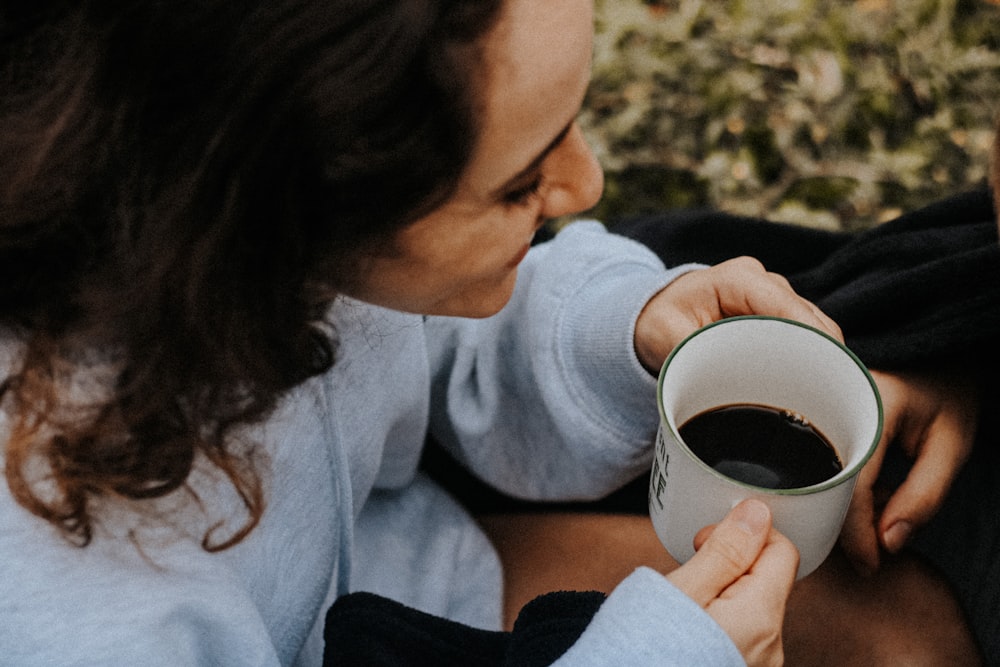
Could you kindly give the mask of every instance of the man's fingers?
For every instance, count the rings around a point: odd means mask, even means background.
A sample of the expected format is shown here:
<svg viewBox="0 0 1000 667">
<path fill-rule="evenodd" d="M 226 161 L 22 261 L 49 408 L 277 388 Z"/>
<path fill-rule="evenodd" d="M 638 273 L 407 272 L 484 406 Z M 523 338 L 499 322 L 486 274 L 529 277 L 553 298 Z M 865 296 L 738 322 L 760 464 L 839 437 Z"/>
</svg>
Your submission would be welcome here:
<svg viewBox="0 0 1000 667">
<path fill-rule="evenodd" d="M 856 570 L 863 574 L 869 574 L 878 569 L 880 562 L 880 549 L 878 525 L 878 515 L 876 507 L 875 487 L 894 426 L 887 423 L 883 431 L 882 439 L 873 455 L 858 475 L 858 481 L 841 530 L 840 543 Z"/>
<path fill-rule="evenodd" d="M 878 569 L 880 562 L 880 546 L 876 523 L 874 494 L 871 486 L 862 486 L 859 482 L 846 515 L 840 538 L 840 543 L 845 553 L 857 571 L 866 575 Z"/>
<path fill-rule="evenodd" d="M 895 553 L 904 546 L 915 529 L 926 522 L 938 511 L 968 455 L 968 447 L 963 446 L 961 440 L 965 436 L 962 432 L 951 429 L 946 425 L 939 424 L 928 432 L 927 440 L 935 445 L 923 447 L 904 481 L 893 494 L 882 515 L 879 528 L 883 545 L 890 552 Z"/>
</svg>

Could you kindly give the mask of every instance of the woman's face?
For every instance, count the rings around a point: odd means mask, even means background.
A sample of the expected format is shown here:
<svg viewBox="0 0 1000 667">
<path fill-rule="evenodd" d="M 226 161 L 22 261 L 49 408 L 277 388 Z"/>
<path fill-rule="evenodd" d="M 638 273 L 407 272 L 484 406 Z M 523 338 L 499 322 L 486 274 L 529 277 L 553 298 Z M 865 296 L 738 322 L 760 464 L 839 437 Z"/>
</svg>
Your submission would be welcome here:
<svg viewBox="0 0 1000 667">
<path fill-rule="evenodd" d="M 360 299 L 399 310 L 425 314 L 476 317 L 492 316 L 506 304 L 513 290 L 518 265 L 527 252 L 532 237 L 545 220 L 589 208 L 599 200 L 603 187 L 603 175 L 575 120 L 590 78 L 592 38 L 592 0 L 508 0 L 499 23 L 486 38 L 484 55 L 488 77 L 484 92 L 481 137 L 454 194 L 439 208 L 400 231 L 385 252 L 365 259 L 362 281 L 348 293 Z"/>
</svg>

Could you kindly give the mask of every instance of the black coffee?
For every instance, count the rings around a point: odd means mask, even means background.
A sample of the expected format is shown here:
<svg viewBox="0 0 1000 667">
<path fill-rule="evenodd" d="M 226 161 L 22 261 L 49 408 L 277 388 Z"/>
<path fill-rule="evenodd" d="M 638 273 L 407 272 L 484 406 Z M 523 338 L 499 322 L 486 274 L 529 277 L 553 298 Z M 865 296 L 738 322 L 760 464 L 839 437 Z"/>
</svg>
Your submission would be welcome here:
<svg viewBox="0 0 1000 667">
<path fill-rule="evenodd" d="M 679 432 L 682 439 L 699 458 L 726 476 L 760 487 L 779 489 L 795 488 L 813 485 L 829 479 L 842 470 L 843 466 L 835 450 L 828 440 L 806 420 L 790 411 L 759 405 L 734 404 L 708 410 L 693 417 L 680 427 Z"/>
</svg>

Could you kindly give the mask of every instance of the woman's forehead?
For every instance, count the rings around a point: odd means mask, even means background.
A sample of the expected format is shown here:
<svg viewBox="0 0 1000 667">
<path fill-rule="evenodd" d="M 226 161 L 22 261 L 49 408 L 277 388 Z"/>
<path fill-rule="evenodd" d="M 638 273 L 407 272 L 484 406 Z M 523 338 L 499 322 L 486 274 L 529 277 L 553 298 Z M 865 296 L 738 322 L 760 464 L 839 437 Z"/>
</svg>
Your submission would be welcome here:
<svg viewBox="0 0 1000 667">
<path fill-rule="evenodd" d="M 483 100 L 482 139 L 472 164 L 475 169 L 477 159 L 488 159 L 490 171 L 515 173 L 543 149 L 577 113 L 589 83 L 593 33 L 592 4 L 590 0 L 508 0 L 503 17 L 489 37 L 485 52 L 488 75 Z"/>
</svg>

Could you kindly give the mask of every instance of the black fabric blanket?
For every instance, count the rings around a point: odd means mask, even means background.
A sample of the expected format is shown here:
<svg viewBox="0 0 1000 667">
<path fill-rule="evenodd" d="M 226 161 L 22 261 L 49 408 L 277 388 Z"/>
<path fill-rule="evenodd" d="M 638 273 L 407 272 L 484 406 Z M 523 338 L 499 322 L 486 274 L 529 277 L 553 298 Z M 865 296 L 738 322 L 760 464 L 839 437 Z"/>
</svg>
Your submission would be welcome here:
<svg viewBox="0 0 1000 667">
<path fill-rule="evenodd" d="M 332 666 L 396 667 L 433 665 L 437 667 L 542 667 L 555 661 L 576 641 L 604 600 L 604 595 L 596 592 L 556 592 L 534 599 L 522 609 L 511 632 L 492 632 L 469 627 L 424 613 L 370 593 L 355 593 L 338 599 L 327 614 L 324 636 L 326 647 L 324 664 Z"/>
<path fill-rule="evenodd" d="M 958 361 L 981 364 L 984 354 L 995 359 L 1000 330 L 1000 247 L 992 198 L 986 189 L 954 196 L 859 234 L 827 232 L 704 211 L 668 213 L 629 220 L 613 228 L 652 247 L 668 266 L 690 261 L 714 264 L 743 254 L 759 258 L 769 270 L 786 275 L 797 292 L 815 302 L 842 327 L 847 343 L 866 364 L 886 370 Z"/>
</svg>

